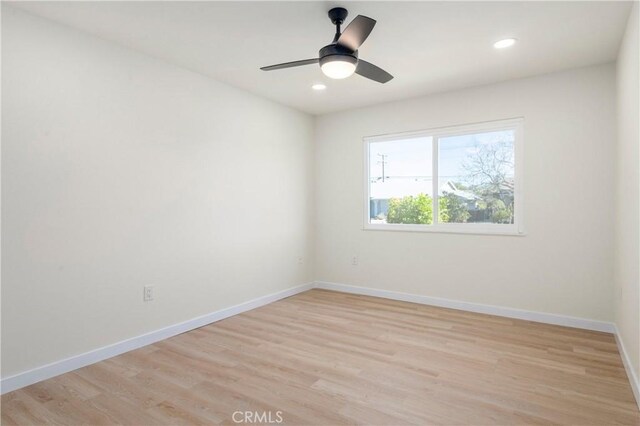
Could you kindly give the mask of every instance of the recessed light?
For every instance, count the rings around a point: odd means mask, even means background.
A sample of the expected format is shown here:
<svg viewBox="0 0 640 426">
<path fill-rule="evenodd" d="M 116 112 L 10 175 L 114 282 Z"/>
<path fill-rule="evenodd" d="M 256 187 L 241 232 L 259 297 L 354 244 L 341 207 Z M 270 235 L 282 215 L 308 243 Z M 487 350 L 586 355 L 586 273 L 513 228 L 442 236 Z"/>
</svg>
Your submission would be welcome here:
<svg viewBox="0 0 640 426">
<path fill-rule="evenodd" d="M 312 85 L 312 89 L 317 91 L 321 91 L 326 89 L 326 85 L 319 83 Z"/>
<path fill-rule="evenodd" d="M 517 40 L 514 38 L 509 38 L 501 40 L 500 40 L 494 43 L 494 48 L 499 49 L 506 48 L 511 46 L 515 44 Z"/>
</svg>

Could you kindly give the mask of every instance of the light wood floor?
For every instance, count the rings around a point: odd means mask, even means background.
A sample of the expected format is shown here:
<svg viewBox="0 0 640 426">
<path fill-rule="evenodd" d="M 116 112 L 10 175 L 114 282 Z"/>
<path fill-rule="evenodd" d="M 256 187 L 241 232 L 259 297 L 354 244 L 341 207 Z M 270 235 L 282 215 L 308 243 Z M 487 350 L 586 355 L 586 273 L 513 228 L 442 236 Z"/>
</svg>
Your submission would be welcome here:
<svg viewBox="0 0 640 426">
<path fill-rule="evenodd" d="M 313 290 L 2 396 L 2 424 L 117 424 L 140 425 L 179 424 L 233 424 L 234 411 L 270 412 L 274 422 L 280 410 L 285 424 L 383 424 L 387 425 L 408 424 L 570 424 L 583 425 L 640 424 L 640 417 L 612 335 L 368 297 L 318 290 Z"/>
</svg>

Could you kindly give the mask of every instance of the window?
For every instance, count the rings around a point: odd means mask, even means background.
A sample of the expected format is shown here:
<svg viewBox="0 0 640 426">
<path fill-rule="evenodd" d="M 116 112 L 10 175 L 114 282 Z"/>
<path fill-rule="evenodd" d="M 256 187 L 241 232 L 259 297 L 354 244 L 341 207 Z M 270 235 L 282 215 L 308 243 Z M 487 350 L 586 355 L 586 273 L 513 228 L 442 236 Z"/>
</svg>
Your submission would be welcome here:
<svg viewBox="0 0 640 426">
<path fill-rule="evenodd" d="M 522 119 L 514 119 L 401 134 L 370 137 L 365 138 L 366 189 L 365 216 L 365 229 L 501 234 L 522 234 L 522 196 L 521 192 L 522 156 Z"/>
</svg>

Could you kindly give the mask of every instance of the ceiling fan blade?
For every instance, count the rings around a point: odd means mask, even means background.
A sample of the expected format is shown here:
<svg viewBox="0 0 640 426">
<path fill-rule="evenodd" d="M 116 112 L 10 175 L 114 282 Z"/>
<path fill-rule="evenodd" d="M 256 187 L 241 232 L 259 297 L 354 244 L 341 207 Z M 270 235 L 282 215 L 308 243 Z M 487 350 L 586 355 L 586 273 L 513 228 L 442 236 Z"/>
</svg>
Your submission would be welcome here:
<svg viewBox="0 0 640 426">
<path fill-rule="evenodd" d="M 392 75 L 380 68 L 366 61 L 359 59 L 355 72 L 362 76 L 381 83 L 385 83 L 393 79 Z"/>
<path fill-rule="evenodd" d="M 344 30 L 338 39 L 336 43 L 353 51 L 356 51 L 365 41 L 373 29 L 376 23 L 376 20 L 362 15 L 357 15 Z"/>
<path fill-rule="evenodd" d="M 302 60 L 272 65 L 259 68 L 264 71 L 268 71 L 281 69 L 301 66 L 315 64 L 319 62 L 318 57 L 313 59 Z"/>
</svg>

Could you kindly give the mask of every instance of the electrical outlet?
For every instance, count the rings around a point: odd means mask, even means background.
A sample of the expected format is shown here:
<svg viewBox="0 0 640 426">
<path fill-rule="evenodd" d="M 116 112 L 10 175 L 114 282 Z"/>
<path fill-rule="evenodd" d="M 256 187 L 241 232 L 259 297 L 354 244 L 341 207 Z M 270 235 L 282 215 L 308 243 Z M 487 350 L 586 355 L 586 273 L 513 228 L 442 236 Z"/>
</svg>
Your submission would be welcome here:
<svg viewBox="0 0 640 426">
<path fill-rule="evenodd" d="M 153 291 L 154 287 L 152 286 L 144 286 L 143 291 L 143 300 L 146 302 L 152 301 L 154 300 L 153 295 Z"/>
<path fill-rule="evenodd" d="M 298 257 L 297 259 L 297 263 L 299 264 L 303 264 L 303 257 Z"/>
<path fill-rule="evenodd" d="M 357 266 L 358 264 L 358 257 L 354 256 L 353 258 L 352 256 L 352 264 L 353 266 Z"/>
</svg>

